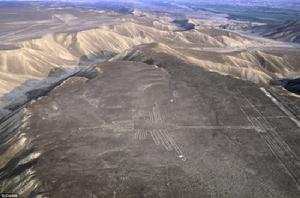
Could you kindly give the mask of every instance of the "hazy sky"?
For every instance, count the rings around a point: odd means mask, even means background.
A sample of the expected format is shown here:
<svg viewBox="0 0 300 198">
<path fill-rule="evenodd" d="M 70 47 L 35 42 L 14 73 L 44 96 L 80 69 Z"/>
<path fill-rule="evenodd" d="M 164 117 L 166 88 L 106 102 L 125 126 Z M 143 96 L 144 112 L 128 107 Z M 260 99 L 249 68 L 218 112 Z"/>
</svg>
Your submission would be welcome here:
<svg viewBox="0 0 300 198">
<path fill-rule="evenodd" d="M 58 1 L 65 2 L 113 2 L 118 2 L 116 1 L 125 2 L 137 2 L 135 3 L 141 2 L 156 3 L 156 2 L 160 3 L 169 2 L 184 3 L 182 2 L 197 3 L 206 3 L 215 4 L 213 3 L 222 4 L 229 4 L 227 3 L 234 4 L 246 4 L 252 5 L 250 4 L 259 5 L 270 5 L 290 3 L 295 3 L 300 4 L 300 0 L 0 0 L 0 2 L 3 1 L 53 1 L 60 2 Z"/>
</svg>

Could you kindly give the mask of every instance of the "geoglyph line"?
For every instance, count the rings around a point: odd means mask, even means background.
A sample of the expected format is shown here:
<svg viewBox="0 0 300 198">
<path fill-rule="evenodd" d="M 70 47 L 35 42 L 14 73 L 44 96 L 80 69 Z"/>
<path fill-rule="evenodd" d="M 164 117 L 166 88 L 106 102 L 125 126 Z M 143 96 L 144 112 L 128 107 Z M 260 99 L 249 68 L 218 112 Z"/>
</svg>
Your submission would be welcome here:
<svg viewBox="0 0 300 198">
<path fill-rule="evenodd" d="M 266 96 L 270 98 L 273 103 L 277 105 L 277 107 L 283 111 L 297 126 L 298 127 L 300 128 L 300 122 L 296 116 L 293 114 L 297 114 L 293 108 L 291 108 L 288 109 L 279 101 L 269 92 L 264 88 L 260 88 L 260 89 Z M 292 109 L 293 111 L 294 112 L 289 111 Z"/>
<path fill-rule="evenodd" d="M 252 126 L 205 126 L 207 125 L 192 126 L 186 125 L 188 126 L 181 126 L 175 125 L 174 128 L 177 129 L 197 129 L 214 130 L 226 129 L 235 130 L 252 130 L 255 128 L 251 125 Z"/>
<path fill-rule="evenodd" d="M 182 151 L 178 146 L 175 141 L 170 135 L 168 131 L 168 127 L 163 118 L 161 114 L 161 112 L 157 103 L 156 102 L 152 108 L 152 111 L 148 113 L 148 115 L 149 119 L 145 121 L 147 122 L 148 121 L 149 126 L 146 126 L 150 129 L 147 129 L 135 128 L 135 139 L 142 140 L 147 138 L 147 134 L 150 133 L 151 139 L 152 137 L 154 144 L 158 146 L 160 145 L 164 147 L 167 151 L 171 151 L 174 150 L 177 154 L 178 157 L 184 161 L 186 160 L 186 156 L 185 158 Z"/>
<path fill-rule="evenodd" d="M 134 139 L 138 140 L 139 138 L 139 130 L 136 130 L 135 132 Z"/>
<path fill-rule="evenodd" d="M 145 130 L 143 130 L 142 133 L 142 139 L 146 139 L 147 137 L 148 132 Z"/>
<path fill-rule="evenodd" d="M 142 129 L 137 129 L 135 132 L 134 139 L 139 140 L 145 140 L 147 137 L 147 131 L 146 131 Z"/>
<path fill-rule="evenodd" d="M 160 144 L 159 140 L 158 140 L 156 135 L 154 131 L 152 131 L 150 132 L 153 140 L 156 145 L 159 145 Z"/>
<path fill-rule="evenodd" d="M 249 121 L 255 128 L 258 133 L 265 141 L 267 145 L 273 154 L 283 165 L 287 171 L 299 186 L 300 184 L 300 161 L 297 155 L 293 151 L 290 147 L 280 136 L 272 126 L 266 119 L 262 114 L 244 94 L 238 89 L 239 98 L 241 98 L 252 108 L 245 110 L 247 109 L 241 108 L 243 113 Z M 256 116 L 249 116 L 254 115 Z M 280 104 L 279 107 L 280 109 Z"/>
<path fill-rule="evenodd" d="M 170 151 L 174 150 L 172 148 L 171 142 L 170 144 L 170 139 L 169 135 L 164 133 L 163 130 L 160 129 L 158 130 L 161 136 L 164 140 L 163 142 L 166 144 L 164 145 L 166 149 L 166 150 Z"/>
</svg>

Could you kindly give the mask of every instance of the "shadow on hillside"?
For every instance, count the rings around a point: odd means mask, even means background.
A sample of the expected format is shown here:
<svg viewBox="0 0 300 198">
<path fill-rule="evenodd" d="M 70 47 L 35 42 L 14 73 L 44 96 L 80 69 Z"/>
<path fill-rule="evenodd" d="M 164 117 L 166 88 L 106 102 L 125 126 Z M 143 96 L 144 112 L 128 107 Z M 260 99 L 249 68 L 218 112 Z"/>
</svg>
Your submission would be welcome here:
<svg viewBox="0 0 300 198">
<path fill-rule="evenodd" d="M 71 68 L 52 68 L 49 72 L 46 78 L 41 80 L 35 79 L 28 80 L 18 87 L 15 88 L 10 92 L 4 95 L 0 99 L 0 157 L 1 161 L 0 172 L 0 187 L 3 192 L 17 192 L 21 191 L 30 197 L 34 197 L 42 193 L 44 191 L 40 187 L 40 183 L 34 177 L 34 172 L 30 171 L 32 167 L 36 162 L 40 154 L 39 151 L 36 151 L 30 140 L 27 139 L 26 134 L 23 134 L 21 129 L 26 126 L 26 120 L 28 116 L 25 111 L 24 106 L 30 102 L 48 94 L 49 92 L 69 78 L 76 76 L 91 79 L 98 75 L 98 71 L 93 64 L 107 61 L 107 60 L 116 55 L 115 53 L 104 51 L 98 54 L 94 54 L 89 56 L 81 56 L 78 65 Z M 28 188 L 23 186 L 30 182 L 32 183 L 32 187 Z M 17 153 L 11 152 L 15 150 L 19 150 Z"/>
</svg>

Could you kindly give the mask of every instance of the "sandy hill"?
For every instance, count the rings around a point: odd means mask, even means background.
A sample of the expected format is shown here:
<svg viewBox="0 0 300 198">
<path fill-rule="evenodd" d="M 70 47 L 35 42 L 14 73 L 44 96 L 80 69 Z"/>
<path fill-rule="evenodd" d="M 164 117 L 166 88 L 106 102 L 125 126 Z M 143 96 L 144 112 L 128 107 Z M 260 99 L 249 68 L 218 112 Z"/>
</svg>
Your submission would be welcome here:
<svg viewBox="0 0 300 198">
<path fill-rule="evenodd" d="M 16 47 L 8 50 L 4 49 L 0 51 L 0 93 L 4 94 L 12 90 L 22 84 L 29 79 L 41 79 L 46 77 L 52 68 L 70 67 L 80 65 L 87 65 L 96 62 L 108 60 L 117 54 L 121 55 L 135 49 L 138 45 L 157 43 L 156 51 L 160 53 L 168 53 L 184 60 L 200 66 L 208 70 L 230 75 L 258 83 L 266 83 L 275 76 L 280 77 L 285 77 L 298 74 L 298 69 L 296 64 L 299 58 L 292 53 L 281 55 L 277 55 L 271 51 L 265 51 L 263 46 L 259 42 L 254 39 L 229 31 L 214 29 L 205 29 L 182 31 L 174 31 L 166 30 L 156 27 L 155 20 L 150 19 L 138 21 L 138 19 L 124 18 L 121 23 L 117 23 L 108 25 L 103 25 L 97 28 L 85 30 L 77 32 L 59 33 L 53 33 L 45 35 L 41 38 L 15 43 Z"/>
</svg>

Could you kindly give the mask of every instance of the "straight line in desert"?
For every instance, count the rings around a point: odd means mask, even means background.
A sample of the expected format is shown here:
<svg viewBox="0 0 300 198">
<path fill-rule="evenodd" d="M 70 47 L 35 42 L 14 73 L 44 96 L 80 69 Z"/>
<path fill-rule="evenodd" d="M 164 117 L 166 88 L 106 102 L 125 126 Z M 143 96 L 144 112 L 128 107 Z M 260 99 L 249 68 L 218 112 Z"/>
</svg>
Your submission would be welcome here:
<svg viewBox="0 0 300 198">
<path fill-rule="evenodd" d="M 212 126 L 208 125 L 192 126 L 181 126 L 175 125 L 177 126 L 173 126 L 177 129 L 198 129 L 215 130 L 225 129 L 240 130 L 252 130 L 256 128 L 252 126 Z"/>
</svg>

